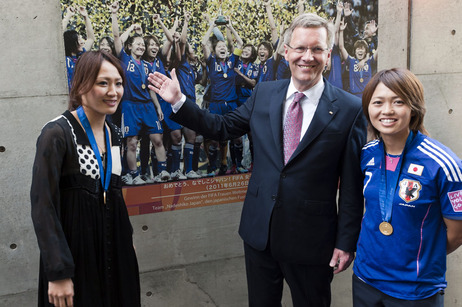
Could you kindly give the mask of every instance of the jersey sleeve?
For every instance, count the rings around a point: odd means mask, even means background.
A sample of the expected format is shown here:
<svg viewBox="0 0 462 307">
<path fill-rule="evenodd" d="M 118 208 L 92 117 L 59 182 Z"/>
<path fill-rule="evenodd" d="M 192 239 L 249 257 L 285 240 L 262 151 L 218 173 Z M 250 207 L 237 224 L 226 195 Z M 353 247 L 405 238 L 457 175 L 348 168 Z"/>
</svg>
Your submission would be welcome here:
<svg viewBox="0 0 462 307">
<path fill-rule="evenodd" d="M 59 217 L 60 207 L 60 191 L 59 187 L 62 166 L 66 151 L 66 143 L 64 130 L 57 122 L 51 122 L 44 127 L 41 134 L 38 139 L 36 147 L 36 154 L 33 167 L 32 182 L 30 194 L 31 200 L 31 211 L 32 219 L 37 238 L 46 277 L 50 281 L 58 280 L 73 277 L 74 271 L 74 265 L 73 258 L 66 240 Z"/>
<path fill-rule="evenodd" d="M 440 167 L 438 171 L 438 180 L 440 188 L 440 198 L 442 214 L 445 218 L 456 220 L 462 220 L 462 164 L 460 159 L 456 156 L 448 153 L 447 160 L 444 167 Z"/>
</svg>

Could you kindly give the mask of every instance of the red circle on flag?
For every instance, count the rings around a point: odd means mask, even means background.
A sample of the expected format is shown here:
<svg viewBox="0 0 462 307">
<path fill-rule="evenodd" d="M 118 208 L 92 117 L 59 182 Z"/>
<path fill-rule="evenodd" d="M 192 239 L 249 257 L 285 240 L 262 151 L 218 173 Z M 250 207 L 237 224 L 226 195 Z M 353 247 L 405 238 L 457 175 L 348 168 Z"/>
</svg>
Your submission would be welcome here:
<svg viewBox="0 0 462 307">
<path fill-rule="evenodd" d="M 414 167 L 413 171 L 417 172 L 418 168 L 416 167 Z"/>
</svg>

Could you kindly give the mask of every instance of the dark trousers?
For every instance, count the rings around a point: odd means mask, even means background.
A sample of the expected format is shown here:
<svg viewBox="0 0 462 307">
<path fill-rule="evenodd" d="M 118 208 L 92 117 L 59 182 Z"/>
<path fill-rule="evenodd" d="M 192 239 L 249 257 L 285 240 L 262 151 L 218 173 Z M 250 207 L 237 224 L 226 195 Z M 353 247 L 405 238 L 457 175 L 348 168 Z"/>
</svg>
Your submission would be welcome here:
<svg viewBox="0 0 462 307">
<path fill-rule="evenodd" d="M 444 307 L 444 291 L 440 291 L 434 295 L 428 298 L 419 300 L 405 300 L 392 297 L 378 290 L 360 279 L 353 273 L 353 306 L 356 307 Z"/>
<path fill-rule="evenodd" d="M 284 278 L 290 289 L 294 307 L 326 307 L 330 306 L 331 300 L 331 293 L 330 286 L 333 276 L 333 269 L 327 265 L 318 266 L 298 264 L 278 261 L 273 258 L 269 247 L 263 251 L 259 251 L 244 243 L 249 303 L 249 307 L 280 307 L 281 303 Z"/>
</svg>

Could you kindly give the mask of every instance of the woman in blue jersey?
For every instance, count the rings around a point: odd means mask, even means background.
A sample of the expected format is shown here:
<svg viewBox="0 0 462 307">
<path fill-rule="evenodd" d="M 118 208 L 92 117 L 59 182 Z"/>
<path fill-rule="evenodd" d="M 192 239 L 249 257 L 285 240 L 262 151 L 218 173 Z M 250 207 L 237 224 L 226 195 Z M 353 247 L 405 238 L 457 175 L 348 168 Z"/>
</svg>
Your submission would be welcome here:
<svg viewBox="0 0 462 307">
<path fill-rule="evenodd" d="M 259 80 L 261 81 L 265 81 L 285 79 L 290 78 L 290 72 L 289 65 L 287 61 L 284 56 L 285 51 L 283 41 L 284 41 L 283 36 L 285 29 L 284 23 L 279 26 L 280 36 L 278 34 L 278 28 L 272 13 L 271 0 L 263 0 L 262 2 L 265 8 L 267 14 L 268 22 L 270 26 L 271 34 L 271 43 L 274 48 L 274 54 L 272 58 L 266 63 L 265 67 L 271 74 L 265 76 L 266 80 Z M 300 14 L 303 13 L 304 5 L 299 0 L 298 7 Z M 259 46 L 259 55 L 260 53 L 260 49 L 261 43 Z M 269 67 L 270 64 L 273 67 Z M 267 46 L 264 47 L 268 48 Z"/>
<path fill-rule="evenodd" d="M 361 98 L 364 88 L 372 76 L 373 65 L 375 64 L 378 59 L 378 47 L 373 55 L 369 55 L 369 46 L 365 40 L 357 40 L 354 44 L 353 48 L 354 52 L 354 57 L 348 54 L 348 52 L 345 47 L 344 38 L 344 31 L 346 28 L 346 24 L 341 21 L 339 31 L 339 49 L 342 60 L 346 62 L 346 66 L 349 72 L 349 92 Z"/>
<path fill-rule="evenodd" d="M 331 21 L 335 30 L 335 35 L 334 44 L 326 69 L 323 74 L 330 83 L 335 86 L 343 89 L 342 70 L 342 61 L 340 55 L 338 44 L 339 44 L 339 31 L 343 8 L 343 3 L 339 1 L 336 6 L 336 14 L 335 21 Z"/>
<path fill-rule="evenodd" d="M 229 19 L 226 28 L 228 42 L 233 40 L 231 38 L 231 32 L 236 40 L 237 44 L 236 50 L 230 43 L 230 51 L 227 45 L 224 41 L 219 41 L 212 45 L 213 53 L 208 44 L 209 38 L 215 26 L 215 22 L 211 20 L 208 31 L 205 34 L 202 41 L 203 52 L 207 67 L 208 75 L 211 83 L 210 88 L 210 98 L 209 109 L 212 114 L 225 114 L 232 111 L 237 108 L 237 103 L 238 97 L 236 91 L 236 85 L 235 81 L 236 73 L 234 69 L 237 65 L 243 44 L 242 40 L 234 29 Z M 223 163 L 223 159 L 219 170 L 217 170 L 216 164 L 218 149 L 218 142 L 212 141 L 208 151 L 209 166 L 208 175 L 213 175 L 217 174 L 221 175 L 226 173 L 227 169 L 227 165 Z M 220 149 L 222 154 L 226 154 L 225 144 L 220 144 Z M 240 138 L 233 140 L 236 144 L 242 143 L 242 139 Z"/>
<path fill-rule="evenodd" d="M 238 62 L 238 66 L 234 68 L 236 72 L 236 89 L 238 97 L 238 106 L 244 104 L 251 95 L 254 87 L 257 83 L 259 75 L 259 66 L 253 62 L 257 59 L 257 49 L 251 44 L 247 44 L 243 47 L 241 56 Z M 239 144 L 230 143 L 230 150 L 232 166 L 228 173 L 234 174 L 235 173 L 246 173 L 249 171 L 242 166 L 243 150 L 243 142 Z M 250 140 L 250 133 L 249 138 Z"/>
<path fill-rule="evenodd" d="M 81 6 L 76 9 L 72 7 L 68 7 L 65 15 L 62 21 L 64 42 L 66 59 L 66 64 L 68 80 L 68 86 L 69 90 L 71 89 L 72 81 L 74 73 L 75 64 L 81 54 L 82 54 L 86 51 L 91 49 L 95 40 L 95 36 L 91 22 L 85 7 Z M 85 23 L 86 36 L 87 36 L 85 41 L 76 30 L 67 30 L 67 27 L 70 20 L 75 14 L 77 10 L 83 18 Z"/>
<path fill-rule="evenodd" d="M 155 182 L 153 181 L 159 179 L 151 176 L 151 171 L 149 163 L 149 159 L 151 158 L 152 174 L 158 174 L 157 165 L 157 161 L 154 150 L 151 146 L 149 135 L 141 135 L 139 154 L 141 177 L 145 182 L 150 183 Z M 166 73 L 163 63 L 160 57 L 160 43 L 157 37 L 150 35 L 144 35 L 145 50 L 142 59 L 150 64 L 151 72 L 157 71 L 165 75 Z M 162 101 L 159 95 L 155 94 L 164 114 L 164 121 L 166 116 L 162 106 Z"/>
<path fill-rule="evenodd" d="M 161 122 L 163 119 L 163 114 L 155 93 L 147 88 L 147 76 L 152 69 L 150 64 L 142 59 L 145 49 L 145 45 L 143 37 L 138 34 L 130 37 L 127 41 L 128 51 L 123 50 L 117 20 L 118 3 L 112 10 L 114 43 L 116 50 L 125 70 L 127 81 L 125 87 L 124 96 L 122 100 L 122 131 L 127 143 L 127 149 L 125 155 L 128 168 L 128 172 L 123 178 L 125 184 L 144 184 L 145 182 L 140 175 L 137 166 L 137 159 L 136 152 L 138 144 L 138 137 L 141 135 L 148 135 L 153 145 L 157 159 L 157 169 L 159 173 L 156 177 L 156 181 L 166 181 L 170 179 L 170 175 L 166 170 L 166 153 L 163 144 L 163 133 Z"/>
<path fill-rule="evenodd" d="M 266 41 L 264 41 L 259 44 L 257 48 L 259 64 L 259 75 L 258 82 L 270 81 L 274 80 L 274 62 L 273 51 L 271 43 Z"/>
<path fill-rule="evenodd" d="M 237 74 L 235 82 L 236 82 L 236 87 L 238 98 L 238 106 L 242 105 L 251 95 L 252 91 L 255 86 L 257 82 L 259 71 L 258 65 L 254 64 L 257 57 L 257 51 L 255 47 L 251 44 L 245 44 L 242 50 L 242 53 L 239 59 L 237 67 L 234 68 Z"/>
<path fill-rule="evenodd" d="M 377 73 L 365 88 L 362 99 L 363 109 L 372 131 L 377 138 L 364 146 L 361 156 L 361 167 L 364 173 L 364 193 L 366 209 L 357 246 L 357 256 L 354 263 L 353 288 L 354 307 L 386 306 L 443 306 L 443 294 L 447 284 L 445 279 L 446 265 L 446 255 L 457 249 L 462 243 L 462 162 L 450 149 L 428 136 L 423 124 L 425 111 L 422 83 L 408 70 L 395 68 Z"/>
<path fill-rule="evenodd" d="M 197 57 L 191 45 L 187 41 L 187 34 L 189 21 L 191 16 L 189 12 L 185 12 L 182 30 L 179 39 L 178 50 L 176 50 L 177 61 L 174 61 L 175 65 L 174 65 L 180 85 L 182 93 L 194 102 L 196 101 L 196 94 L 195 85 L 200 81 L 202 76 L 198 72 L 197 66 L 201 67 Z M 183 168 L 185 176 L 190 179 L 196 179 L 202 176 L 193 170 L 193 159 L 195 147 L 196 132 L 183 126 L 182 131 L 184 135 L 185 142 L 183 152 L 184 167 Z M 167 103 L 168 107 L 171 113 L 171 106 Z M 175 153 L 179 156 L 180 152 Z M 179 149 L 181 151 L 181 144 Z"/>
<path fill-rule="evenodd" d="M 181 163 L 182 135 L 182 126 L 170 119 L 169 117 L 172 111 L 172 107 L 159 96 L 158 96 L 164 115 L 164 128 L 169 134 L 169 138 L 164 140 L 167 145 L 168 143 L 168 168 L 172 180 L 182 180 L 187 178 L 181 170 L 180 161 Z M 172 28 L 168 29 L 164 24 L 159 14 L 155 14 L 153 17 L 154 21 L 160 26 L 164 33 L 166 39 L 163 43 L 161 51 L 157 53 L 159 56 L 160 52 L 163 59 L 168 59 L 169 67 L 163 71 L 155 68 L 152 72 L 153 74 L 156 70 L 165 75 L 166 75 L 166 70 L 175 67 L 177 67 L 181 60 L 180 33 L 176 32 L 176 29 L 178 25 L 178 19 L 176 19 Z M 187 22 L 185 19 L 185 23 L 187 27 Z"/>
<path fill-rule="evenodd" d="M 259 62 L 259 75 L 258 82 L 269 81 L 274 80 L 274 64 L 273 49 L 272 44 L 277 41 L 278 37 L 277 33 L 277 29 L 271 25 L 271 36 L 273 42 L 263 41 L 257 46 L 257 54 Z M 272 16 L 270 2 L 269 0 L 262 1 L 266 8 L 268 15 L 269 21 L 274 20 Z"/>
</svg>

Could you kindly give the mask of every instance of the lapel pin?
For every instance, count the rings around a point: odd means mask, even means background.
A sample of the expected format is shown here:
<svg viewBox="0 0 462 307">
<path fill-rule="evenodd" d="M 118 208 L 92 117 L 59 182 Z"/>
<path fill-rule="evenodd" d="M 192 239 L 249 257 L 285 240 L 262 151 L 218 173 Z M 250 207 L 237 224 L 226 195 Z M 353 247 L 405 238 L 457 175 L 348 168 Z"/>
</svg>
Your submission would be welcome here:
<svg viewBox="0 0 462 307">
<path fill-rule="evenodd" d="M 333 111 L 329 111 L 329 114 L 332 115 L 333 115 Z"/>
</svg>

